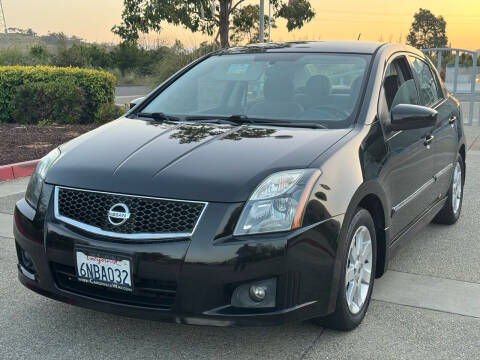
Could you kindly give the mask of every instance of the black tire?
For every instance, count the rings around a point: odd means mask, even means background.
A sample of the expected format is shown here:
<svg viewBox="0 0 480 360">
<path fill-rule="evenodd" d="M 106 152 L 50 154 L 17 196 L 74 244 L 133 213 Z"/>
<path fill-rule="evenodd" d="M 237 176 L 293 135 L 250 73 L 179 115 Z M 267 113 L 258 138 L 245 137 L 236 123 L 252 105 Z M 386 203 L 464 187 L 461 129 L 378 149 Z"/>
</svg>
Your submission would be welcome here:
<svg viewBox="0 0 480 360">
<path fill-rule="evenodd" d="M 458 154 L 456 163 L 453 168 L 452 175 L 452 179 L 447 195 L 447 200 L 443 207 L 433 220 L 432 222 L 437 224 L 441 224 L 450 225 L 455 224 L 458 220 L 460 216 L 463 202 L 463 196 L 465 177 L 465 164 L 460 154 Z M 455 168 L 458 163 L 460 166 L 461 172 L 461 193 L 459 206 L 456 212 L 453 205 L 454 187 L 454 178 Z"/>
<path fill-rule="evenodd" d="M 362 208 L 358 208 L 355 213 L 350 223 L 344 239 L 345 248 L 342 257 L 342 264 L 335 311 L 326 317 L 318 318 L 313 320 L 316 324 L 332 329 L 344 331 L 350 331 L 357 327 L 362 321 L 367 311 L 371 297 L 375 278 L 376 252 L 377 247 L 375 227 L 374 222 L 369 212 Z M 358 229 L 364 225 L 370 232 L 372 251 L 372 257 L 370 283 L 365 302 L 357 313 L 352 313 L 347 302 L 346 268 L 349 255 L 350 245 Z"/>
</svg>

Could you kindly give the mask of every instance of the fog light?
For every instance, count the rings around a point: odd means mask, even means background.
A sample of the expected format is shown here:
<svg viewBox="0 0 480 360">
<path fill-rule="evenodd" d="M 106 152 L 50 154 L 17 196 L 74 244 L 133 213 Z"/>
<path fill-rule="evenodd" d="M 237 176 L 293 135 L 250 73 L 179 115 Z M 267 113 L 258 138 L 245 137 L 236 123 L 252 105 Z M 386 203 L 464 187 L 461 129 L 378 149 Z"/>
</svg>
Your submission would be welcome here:
<svg viewBox="0 0 480 360">
<path fill-rule="evenodd" d="M 23 261 L 23 265 L 28 269 L 33 269 L 33 262 L 30 256 L 27 252 L 22 249 Z"/>
<path fill-rule="evenodd" d="M 20 265 L 26 270 L 30 273 L 32 274 L 36 273 L 32 258 L 31 257 L 28 253 L 28 252 L 23 249 L 17 242 L 16 244 L 17 254 L 19 262 Z"/>
<path fill-rule="evenodd" d="M 262 286 L 254 285 L 253 284 L 250 288 L 249 293 L 252 300 L 256 302 L 260 302 L 264 300 L 266 295 L 266 288 Z"/>
<path fill-rule="evenodd" d="M 252 282 L 238 286 L 234 291 L 232 296 L 231 303 L 232 306 L 242 308 L 272 308 L 276 306 L 276 278 L 269 279 Z"/>
</svg>

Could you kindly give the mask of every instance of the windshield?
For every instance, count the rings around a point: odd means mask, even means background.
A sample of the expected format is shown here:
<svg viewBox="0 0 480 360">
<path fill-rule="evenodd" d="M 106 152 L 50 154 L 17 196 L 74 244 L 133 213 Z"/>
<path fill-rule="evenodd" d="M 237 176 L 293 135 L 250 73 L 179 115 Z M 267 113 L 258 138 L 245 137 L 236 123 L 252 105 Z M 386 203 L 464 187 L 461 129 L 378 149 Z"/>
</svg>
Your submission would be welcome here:
<svg viewBox="0 0 480 360">
<path fill-rule="evenodd" d="M 191 69 L 163 91 L 141 111 L 145 113 L 161 113 L 179 117 L 206 118 L 227 118 L 233 115 L 241 115 L 258 121 L 265 120 L 273 120 L 303 123 L 316 122 L 328 128 L 341 128 L 350 126 L 354 120 L 362 87 L 370 59 L 370 55 L 318 53 L 264 53 L 254 54 L 215 55 L 205 60 Z"/>
</svg>

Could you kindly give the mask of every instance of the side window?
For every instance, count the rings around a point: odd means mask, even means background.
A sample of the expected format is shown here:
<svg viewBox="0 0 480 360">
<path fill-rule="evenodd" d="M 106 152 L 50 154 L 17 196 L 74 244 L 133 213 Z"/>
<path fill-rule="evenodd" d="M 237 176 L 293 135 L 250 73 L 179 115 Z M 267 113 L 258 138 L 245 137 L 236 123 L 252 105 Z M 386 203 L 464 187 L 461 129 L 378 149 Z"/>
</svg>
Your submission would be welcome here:
<svg viewBox="0 0 480 360">
<path fill-rule="evenodd" d="M 419 105 L 417 88 L 405 56 L 401 56 L 392 61 L 388 66 L 385 73 L 383 85 L 384 100 L 389 111 L 395 106 L 399 104 L 412 104 Z"/>
<path fill-rule="evenodd" d="M 433 104 L 439 100 L 439 92 L 437 87 L 437 83 L 428 64 L 425 62 L 415 57 L 410 56 L 411 61 L 413 70 L 417 76 L 419 84 L 421 96 L 420 101 L 420 105 L 428 106 Z"/>
</svg>

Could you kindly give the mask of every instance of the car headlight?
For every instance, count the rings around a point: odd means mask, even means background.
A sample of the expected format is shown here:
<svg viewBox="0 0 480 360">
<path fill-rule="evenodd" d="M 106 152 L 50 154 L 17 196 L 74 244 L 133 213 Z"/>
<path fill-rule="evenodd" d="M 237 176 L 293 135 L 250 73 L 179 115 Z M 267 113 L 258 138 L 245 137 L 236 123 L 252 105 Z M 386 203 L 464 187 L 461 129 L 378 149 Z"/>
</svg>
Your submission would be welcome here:
<svg viewBox="0 0 480 360">
<path fill-rule="evenodd" d="M 49 153 L 39 161 L 37 165 L 35 170 L 30 178 L 26 193 L 25 198 L 29 205 L 36 209 L 37 207 L 41 192 L 43 183 L 46 177 L 48 171 L 53 164 L 58 158 L 60 154 L 60 150 L 56 148 Z"/>
<path fill-rule="evenodd" d="M 299 170 L 292 170 L 275 173 L 266 178 L 256 189 L 250 197 L 245 206 L 234 230 L 234 235 L 241 235 L 274 232 L 291 230 L 300 227 L 304 208 L 313 186 L 318 178 L 321 174 L 321 170 L 311 169 L 301 169 Z"/>
</svg>

